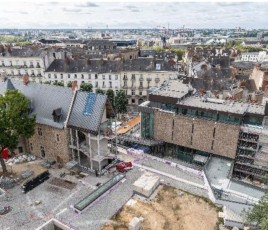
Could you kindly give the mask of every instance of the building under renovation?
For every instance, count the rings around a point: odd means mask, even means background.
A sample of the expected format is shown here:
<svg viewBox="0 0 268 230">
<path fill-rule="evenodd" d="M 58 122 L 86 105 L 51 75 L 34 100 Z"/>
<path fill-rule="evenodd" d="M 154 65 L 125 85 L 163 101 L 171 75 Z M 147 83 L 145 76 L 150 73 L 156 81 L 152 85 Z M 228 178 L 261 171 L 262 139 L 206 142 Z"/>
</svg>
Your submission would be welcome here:
<svg viewBox="0 0 268 230">
<path fill-rule="evenodd" d="M 162 157 L 170 156 L 190 163 L 194 163 L 203 166 L 210 155 L 216 155 L 234 160 L 233 161 L 233 177 L 242 178 L 247 178 L 252 180 L 261 181 L 262 177 L 268 172 L 268 132 L 266 120 L 268 113 L 268 104 L 261 105 L 262 98 L 258 98 L 258 94 L 254 94 L 254 100 L 242 99 L 233 100 L 237 97 L 229 96 L 233 93 L 219 92 L 213 94 L 209 92 L 198 93 L 191 85 L 185 84 L 181 81 L 176 79 L 168 81 L 159 88 L 149 94 L 149 100 L 138 106 L 141 113 L 141 136 L 145 139 L 152 139 L 165 142 L 152 153 L 159 153 L 162 149 Z"/>
</svg>

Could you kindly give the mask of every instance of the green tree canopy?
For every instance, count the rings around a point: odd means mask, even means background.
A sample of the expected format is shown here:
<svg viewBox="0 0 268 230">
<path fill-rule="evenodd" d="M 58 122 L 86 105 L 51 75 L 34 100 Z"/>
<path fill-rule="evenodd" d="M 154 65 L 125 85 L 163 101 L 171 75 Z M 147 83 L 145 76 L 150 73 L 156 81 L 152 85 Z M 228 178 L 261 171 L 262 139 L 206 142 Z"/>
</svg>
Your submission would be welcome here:
<svg viewBox="0 0 268 230">
<path fill-rule="evenodd" d="M 68 88 L 72 87 L 72 82 L 70 80 L 67 84 L 67 87 L 70 87 Z"/>
<path fill-rule="evenodd" d="M 82 91 L 92 92 L 93 91 L 93 87 L 92 84 L 88 83 L 81 83 L 80 88 L 81 92 Z"/>
<path fill-rule="evenodd" d="M 124 91 L 125 90 L 121 90 L 117 92 L 115 98 L 115 105 L 116 113 L 126 113 L 127 111 L 127 107 L 128 101 L 127 96 Z"/>
<path fill-rule="evenodd" d="M 112 89 L 108 89 L 106 93 L 107 96 L 113 107 L 114 107 L 114 96 L 115 98 L 114 91 Z"/>
<path fill-rule="evenodd" d="M 266 192 L 264 196 L 262 197 L 258 203 L 254 205 L 252 209 L 248 212 L 247 213 L 246 218 L 247 222 L 252 224 L 256 224 L 261 227 L 259 228 L 262 230 L 267 230 L 268 228 L 268 192 L 266 189 Z M 268 176 L 265 177 L 266 184 L 267 186 Z"/>
<path fill-rule="evenodd" d="M 35 120 L 35 116 L 31 117 L 30 118 L 28 114 L 29 110 L 29 100 L 22 94 L 17 90 L 8 90 L 4 95 L 0 95 L 0 161 L 2 166 L 3 174 L 7 173 L 6 165 L 2 157 L 2 153 L 5 148 L 12 150 L 16 149 L 18 144 L 19 137 L 30 138 L 34 134 Z"/>
<path fill-rule="evenodd" d="M 53 82 L 53 85 L 58 86 L 64 86 L 64 83 L 62 82 Z"/>
<path fill-rule="evenodd" d="M 98 94 L 102 94 L 105 95 L 105 90 L 99 89 L 100 88 L 96 89 L 96 93 Z"/>
<path fill-rule="evenodd" d="M 182 59 L 182 58 L 185 52 L 185 49 L 171 49 L 171 52 L 175 53 L 177 56 L 177 61 L 183 60 Z"/>
</svg>

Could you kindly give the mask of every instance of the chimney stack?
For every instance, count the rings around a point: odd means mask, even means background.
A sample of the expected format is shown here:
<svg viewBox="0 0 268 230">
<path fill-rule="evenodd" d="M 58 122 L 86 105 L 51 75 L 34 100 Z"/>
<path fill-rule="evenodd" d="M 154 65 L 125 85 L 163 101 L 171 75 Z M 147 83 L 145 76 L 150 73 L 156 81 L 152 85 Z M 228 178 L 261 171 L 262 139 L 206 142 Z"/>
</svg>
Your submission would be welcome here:
<svg viewBox="0 0 268 230">
<path fill-rule="evenodd" d="M 23 84 L 26 85 L 29 83 L 29 77 L 27 73 L 23 75 Z"/>
<path fill-rule="evenodd" d="M 76 81 L 72 81 L 72 88 L 73 94 L 78 88 L 77 81 L 75 80 Z"/>
</svg>

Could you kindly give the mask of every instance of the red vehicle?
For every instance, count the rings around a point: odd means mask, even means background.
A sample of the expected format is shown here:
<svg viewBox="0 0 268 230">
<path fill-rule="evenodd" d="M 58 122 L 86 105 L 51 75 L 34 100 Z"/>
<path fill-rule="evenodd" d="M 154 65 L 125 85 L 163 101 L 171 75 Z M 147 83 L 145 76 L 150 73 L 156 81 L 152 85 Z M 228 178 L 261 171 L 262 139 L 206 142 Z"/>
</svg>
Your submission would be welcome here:
<svg viewBox="0 0 268 230">
<path fill-rule="evenodd" d="M 116 169 L 120 172 L 124 172 L 129 170 L 133 168 L 132 162 L 123 162 L 121 163 L 120 163 L 116 165 Z"/>
</svg>

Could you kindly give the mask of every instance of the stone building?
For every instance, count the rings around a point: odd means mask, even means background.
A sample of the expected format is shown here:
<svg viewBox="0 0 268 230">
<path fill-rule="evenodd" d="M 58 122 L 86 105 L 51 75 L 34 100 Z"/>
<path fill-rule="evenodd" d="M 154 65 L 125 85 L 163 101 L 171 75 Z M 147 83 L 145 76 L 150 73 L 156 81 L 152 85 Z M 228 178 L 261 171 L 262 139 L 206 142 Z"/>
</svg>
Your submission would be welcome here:
<svg viewBox="0 0 268 230">
<path fill-rule="evenodd" d="M 18 146 L 18 152 L 23 153 L 31 153 L 41 158 L 53 160 L 60 162 L 66 162 L 70 160 L 69 147 L 69 133 L 65 126 L 66 119 L 73 96 L 72 90 L 73 89 L 29 82 L 24 78 L 24 82 L 18 81 L 10 81 L 9 79 L 5 82 L 1 82 L 0 87 L 0 93 L 3 94 L 7 88 L 9 89 L 18 90 L 30 100 L 29 109 L 29 115 L 36 115 L 36 123 L 35 132 L 33 136 L 27 140 L 22 140 Z"/>
<path fill-rule="evenodd" d="M 24 82 L 12 81 L 9 79 L 4 82 L 0 82 L 0 94 L 4 94 L 7 89 L 12 90 L 18 90 L 30 100 L 29 107 L 29 116 L 35 115 L 36 119 L 35 134 L 30 138 L 26 140 L 21 138 L 16 152 L 23 153 L 30 153 L 44 159 L 56 160 L 59 163 L 65 163 L 71 160 L 77 161 L 78 165 L 88 170 L 97 170 L 101 171 L 114 157 L 109 154 L 108 147 L 108 141 L 111 131 L 108 127 L 108 119 L 114 116 L 112 107 L 106 95 L 84 92 L 78 90 L 74 81 L 72 88 L 33 83 L 24 77 Z"/>
<path fill-rule="evenodd" d="M 266 122 L 266 118 L 268 114 L 268 105 L 262 105 L 255 103 L 244 103 L 240 101 L 218 99 L 220 97 L 204 92 L 200 96 L 195 89 L 179 80 L 169 80 L 158 89 L 149 94 L 149 101 L 143 103 L 138 107 L 141 114 L 141 134 L 143 138 L 148 139 L 152 138 L 158 141 L 164 141 L 164 147 L 163 156 L 170 156 L 188 162 L 202 165 L 205 162 L 198 159 L 207 159 L 211 155 L 215 155 L 231 159 L 234 161 L 233 176 L 238 177 L 248 177 L 255 180 L 261 180 L 263 176 L 268 172 L 268 152 L 266 148 L 268 136 L 268 131 Z M 259 158 L 263 160 L 261 165 L 260 162 Z"/>
</svg>

